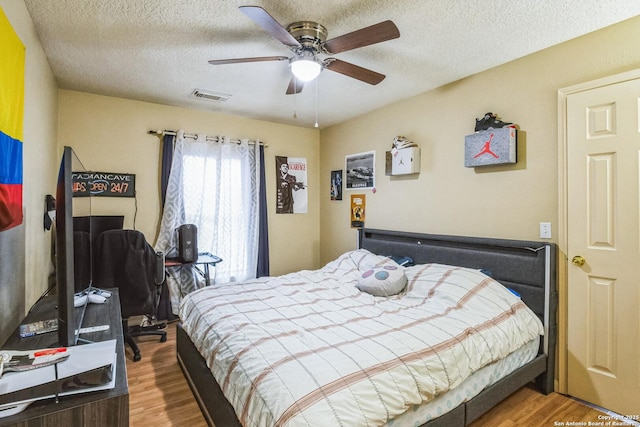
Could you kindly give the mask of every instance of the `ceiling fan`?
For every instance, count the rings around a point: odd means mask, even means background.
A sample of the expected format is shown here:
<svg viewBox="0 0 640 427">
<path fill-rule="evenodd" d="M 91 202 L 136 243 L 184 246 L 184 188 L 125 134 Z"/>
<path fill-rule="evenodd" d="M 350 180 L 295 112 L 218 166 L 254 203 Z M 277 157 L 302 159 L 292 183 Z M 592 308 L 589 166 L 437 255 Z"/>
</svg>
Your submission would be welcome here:
<svg viewBox="0 0 640 427">
<path fill-rule="evenodd" d="M 258 6 L 241 6 L 239 9 L 268 33 L 286 46 L 293 52 L 293 56 L 274 56 L 213 60 L 207 61 L 213 65 L 218 65 L 251 62 L 280 61 L 288 61 L 293 75 L 286 92 L 288 94 L 295 94 L 301 92 L 305 83 L 316 78 L 323 69 L 327 69 L 373 85 L 380 83 L 386 75 L 331 57 L 320 59 L 319 55 L 323 54 L 330 55 L 390 40 L 400 36 L 399 30 L 393 22 L 388 20 L 326 41 L 328 33 L 325 27 L 315 22 L 309 21 L 301 21 L 292 23 L 285 28 L 280 24 L 265 10 Z"/>
</svg>

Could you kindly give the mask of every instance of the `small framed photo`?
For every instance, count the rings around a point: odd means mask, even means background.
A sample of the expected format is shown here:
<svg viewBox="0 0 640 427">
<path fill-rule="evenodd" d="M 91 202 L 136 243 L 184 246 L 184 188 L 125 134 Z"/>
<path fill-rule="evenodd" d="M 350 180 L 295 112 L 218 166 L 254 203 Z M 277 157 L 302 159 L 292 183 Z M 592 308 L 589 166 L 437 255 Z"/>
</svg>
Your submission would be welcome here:
<svg viewBox="0 0 640 427">
<path fill-rule="evenodd" d="M 352 228 L 364 228 L 365 221 L 366 203 L 366 194 L 351 194 L 351 216 L 350 220 Z"/>
<path fill-rule="evenodd" d="M 343 170 L 335 170 L 331 172 L 330 192 L 331 200 L 342 200 L 343 178 Z"/>
<path fill-rule="evenodd" d="M 346 176 L 346 190 L 352 190 L 373 189 L 375 186 L 375 151 L 370 151 L 346 156 L 345 164 Z"/>
</svg>

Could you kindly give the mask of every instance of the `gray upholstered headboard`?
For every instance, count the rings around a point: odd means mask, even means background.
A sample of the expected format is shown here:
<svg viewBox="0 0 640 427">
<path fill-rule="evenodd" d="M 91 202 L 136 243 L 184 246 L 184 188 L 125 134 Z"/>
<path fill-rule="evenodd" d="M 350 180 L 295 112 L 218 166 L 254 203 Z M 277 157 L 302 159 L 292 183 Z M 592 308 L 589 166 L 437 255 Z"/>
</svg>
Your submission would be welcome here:
<svg viewBox="0 0 640 427">
<path fill-rule="evenodd" d="M 520 294 L 523 301 L 538 315 L 545 325 L 545 335 L 541 350 L 552 359 L 554 351 L 549 352 L 549 348 L 555 349 L 557 300 L 556 279 L 557 274 L 556 261 L 556 247 L 554 243 L 542 242 L 426 234 L 372 229 L 362 229 L 359 235 L 359 246 L 379 255 L 409 257 L 417 264 L 436 263 L 489 270 L 492 277 Z"/>
</svg>

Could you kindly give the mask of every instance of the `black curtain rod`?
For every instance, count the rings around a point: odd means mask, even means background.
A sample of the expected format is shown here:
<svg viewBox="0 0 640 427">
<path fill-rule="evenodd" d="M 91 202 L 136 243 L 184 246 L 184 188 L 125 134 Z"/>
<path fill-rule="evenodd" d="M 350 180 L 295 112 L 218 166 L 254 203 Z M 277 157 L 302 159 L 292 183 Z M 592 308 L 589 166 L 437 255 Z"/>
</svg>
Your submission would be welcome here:
<svg viewBox="0 0 640 427">
<path fill-rule="evenodd" d="M 149 130 L 147 133 L 151 135 L 159 136 L 170 135 L 176 136 L 178 132 L 163 130 L 165 131 L 155 130 Z M 207 136 L 205 141 L 212 142 L 220 142 L 221 138 L 217 136 L 211 137 Z M 198 134 L 192 134 L 184 133 L 184 137 L 196 140 L 198 139 Z M 250 146 L 251 145 L 258 144 L 265 147 L 268 147 L 268 145 L 258 141 L 249 140 L 248 142 Z M 236 139 L 230 139 L 229 142 L 239 144 L 242 142 Z"/>
</svg>

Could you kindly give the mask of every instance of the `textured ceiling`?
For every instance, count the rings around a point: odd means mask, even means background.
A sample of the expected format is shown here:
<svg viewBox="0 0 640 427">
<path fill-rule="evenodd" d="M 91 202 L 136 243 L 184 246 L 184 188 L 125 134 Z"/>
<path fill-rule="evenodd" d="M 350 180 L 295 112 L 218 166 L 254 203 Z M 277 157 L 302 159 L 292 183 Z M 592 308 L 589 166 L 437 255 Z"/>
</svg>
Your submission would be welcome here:
<svg viewBox="0 0 640 427">
<path fill-rule="evenodd" d="M 640 14 L 640 0 L 404 0 L 257 0 L 252 3 L 236 0 L 24 0 L 29 11 L 58 84 L 60 88 L 197 109 L 228 113 L 258 119 L 309 127 L 313 126 L 317 116 L 321 128 L 332 125 L 402 99 L 407 98 Z M 212 66 L 206 61 L 213 59 L 281 55 L 290 56 L 290 51 L 266 33 L 237 8 L 246 4 L 264 7 L 282 26 L 301 20 L 312 20 L 326 26 L 331 38 L 389 19 L 400 29 L 400 38 L 335 55 L 339 59 L 385 74 L 386 78 L 376 87 L 325 69 L 315 83 L 309 83 L 300 95 L 285 95 L 290 76 L 287 62 L 267 62 Z M 195 88 L 232 95 L 227 102 L 204 100 L 191 96 Z"/>
</svg>

